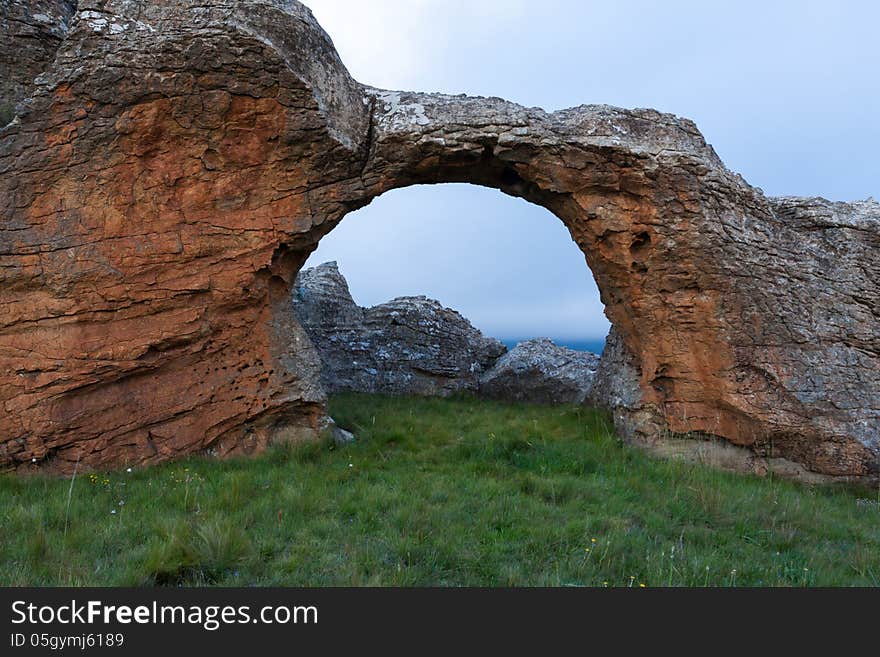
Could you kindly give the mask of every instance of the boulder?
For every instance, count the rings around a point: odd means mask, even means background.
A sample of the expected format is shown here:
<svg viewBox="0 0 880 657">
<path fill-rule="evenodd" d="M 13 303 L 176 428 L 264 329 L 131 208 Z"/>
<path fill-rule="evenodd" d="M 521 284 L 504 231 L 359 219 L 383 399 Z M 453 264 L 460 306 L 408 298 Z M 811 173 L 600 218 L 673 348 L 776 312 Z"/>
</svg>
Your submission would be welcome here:
<svg viewBox="0 0 880 657">
<path fill-rule="evenodd" d="M 350 444 L 356 442 L 357 438 L 353 433 L 339 426 L 332 418 L 328 418 L 327 425 L 325 429 L 325 434 L 328 434 L 330 439 L 337 446 Z"/>
<path fill-rule="evenodd" d="M 480 379 L 480 394 L 495 399 L 550 404 L 583 404 L 589 395 L 600 360 L 598 355 L 558 346 L 546 338 L 538 338 L 519 343 L 511 350 L 500 358 Z"/>
<path fill-rule="evenodd" d="M 301 272 L 295 283 L 293 301 L 294 311 L 319 353 L 323 364 L 321 379 L 327 392 L 353 391 L 405 395 L 445 396 L 456 392 L 477 390 L 480 377 L 507 348 L 499 341 L 486 337 L 460 314 L 425 296 L 403 297 L 369 308 L 360 308 L 352 299 L 347 283 L 334 261 Z"/>
</svg>

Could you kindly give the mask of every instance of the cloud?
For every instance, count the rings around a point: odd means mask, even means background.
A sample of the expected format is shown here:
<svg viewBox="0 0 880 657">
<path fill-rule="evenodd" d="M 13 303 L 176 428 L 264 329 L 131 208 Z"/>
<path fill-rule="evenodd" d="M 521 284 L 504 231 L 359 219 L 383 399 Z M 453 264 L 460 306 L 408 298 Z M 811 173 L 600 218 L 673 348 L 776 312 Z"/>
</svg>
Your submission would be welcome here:
<svg viewBox="0 0 880 657">
<path fill-rule="evenodd" d="M 503 35 L 506 26 L 516 25 L 527 16 L 528 8 L 535 6 L 523 0 L 387 0 L 368 2 L 348 0 L 311 0 L 306 2 L 320 23 L 331 36 L 344 62 L 356 79 L 374 86 L 392 89 L 410 89 L 427 88 L 419 84 L 430 83 L 432 77 L 444 77 L 456 48 L 470 49 L 475 43 L 483 45 L 495 34 Z"/>
</svg>

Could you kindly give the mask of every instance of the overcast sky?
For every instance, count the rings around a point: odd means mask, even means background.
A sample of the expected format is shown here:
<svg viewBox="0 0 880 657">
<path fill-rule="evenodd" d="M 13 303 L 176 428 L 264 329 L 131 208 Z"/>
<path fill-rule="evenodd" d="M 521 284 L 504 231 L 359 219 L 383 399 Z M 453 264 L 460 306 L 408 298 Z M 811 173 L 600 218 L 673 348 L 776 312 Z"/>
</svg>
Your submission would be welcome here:
<svg viewBox="0 0 880 657">
<path fill-rule="evenodd" d="M 499 96 L 550 111 L 586 103 L 605 103 L 626 107 L 651 107 L 693 119 L 728 166 L 771 195 L 817 195 L 840 201 L 880 196 L 880 3 L 868 1 L 740 1 L 735 2 L 582 0 L 305 0 L 330 36 L 355 79 L 383 88 Z M 369 306 L 400 295 L 427 294 L 460 311 L 487 333 L 504 338 L 546 335 L 563 340 L 600 338 L 608 329 L 592 276 L 562 223 L 544 209 L 494 191 L 461 184 L 396 189 L 349 216 L 322 243 L 308 264 L 337 259 L 358 303 Z"/>
</svg>

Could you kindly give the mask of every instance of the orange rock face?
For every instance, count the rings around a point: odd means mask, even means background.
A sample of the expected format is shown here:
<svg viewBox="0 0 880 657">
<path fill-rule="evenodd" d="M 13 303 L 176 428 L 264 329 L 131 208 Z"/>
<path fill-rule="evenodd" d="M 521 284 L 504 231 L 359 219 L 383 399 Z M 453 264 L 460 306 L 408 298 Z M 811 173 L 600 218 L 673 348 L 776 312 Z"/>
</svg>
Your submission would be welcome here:
<svg viewBox="0 0 880 657">
<path fill-rule="evenodd" d="M 316 243 L 348 213 L 389 189 L 418 183 L 465 182 L 489 186 L 544 206 L 565 222 L 595 275 L 619 342 L 621 380 L 633 383 L 600 399 L 613 410 L 624 435 L 650 440 L 660 431 L 723 438 L 762 457 L 787 459 L 819 474 L 876 477 L 880 420 L 880 344 L 878 340 L 880 209 L 875 205 L 766 198 L 724 167 L 691 122 L 650 111 L 588 106 L 551 114 L 492 99 L 386 92 L 352 81 L 328 39 L 305 8 L 289 1 L 82 2 L 54 63 L 0 135 L 0 427 L 0 469 L 61 471 L 156 462 L 189 453 L 250 453 L 274 441 L 307 439 L 325 426 L 325 407 L 316 354 L 291 312 L 290 285 Z"/>
</svg>

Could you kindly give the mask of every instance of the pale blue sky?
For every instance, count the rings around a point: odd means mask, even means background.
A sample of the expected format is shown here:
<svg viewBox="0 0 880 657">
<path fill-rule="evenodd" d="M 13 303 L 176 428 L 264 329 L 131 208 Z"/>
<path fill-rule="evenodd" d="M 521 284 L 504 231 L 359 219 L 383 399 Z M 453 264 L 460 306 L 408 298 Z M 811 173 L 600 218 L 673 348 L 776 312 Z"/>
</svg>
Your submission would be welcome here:
<svg viewBox="0 0 880 657">
<path fill-rule="evenodd" d="M 537 3 L 520 0 L 305 0 L 334 41 L 347 67 L 358 80 L 378 87 L 501 96 L 523 104 L 553 110 L 585 103 L 606 103 L 626 107 L 652 107 L 694 119 L 726 164 L 770 195 L 819 195 L 840 201 L 880 195 L 880 85 L 877 80 L 880 69 L 880 3 L 865 1 L 740 2 L 543 0 Z M 427 294 L 462 312 L 484 331 L 502 338 L 544 335 L 565 340 L 599 338 L 607 329 L 595 285 L 582 256 L 559 221 L 543 209 L 493 191 L 461 184 L 397 189 L 349 216 L 323 242 L 308 264 L 336 259 L 360 304 L 369 306 L 403 294 Z"/>
</svg>

